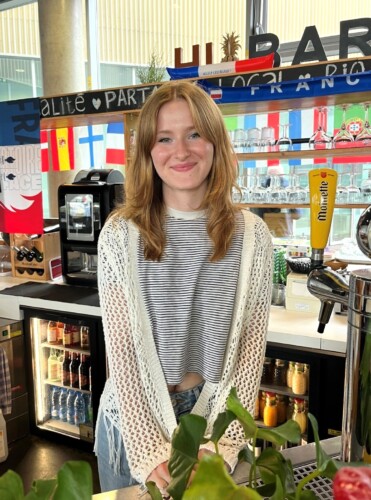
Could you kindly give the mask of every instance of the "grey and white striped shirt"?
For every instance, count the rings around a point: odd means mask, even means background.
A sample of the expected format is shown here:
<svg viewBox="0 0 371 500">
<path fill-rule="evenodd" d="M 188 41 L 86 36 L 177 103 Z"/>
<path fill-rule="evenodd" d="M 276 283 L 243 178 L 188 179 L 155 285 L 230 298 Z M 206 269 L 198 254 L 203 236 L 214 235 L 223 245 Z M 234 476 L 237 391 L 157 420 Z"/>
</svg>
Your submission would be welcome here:
<svg viewBox="0 0 371 500">
<path fill-rule="evenodd" d="M 138 249 L 138 262 L 140 287 L 150 319 L 155 343 L 167 384 L 172 385 L 180 384 L 187 372 L 197 372 L 207 381 L 217 383 L 221 376 L 225 351 L 229 334 L 233 311 L 237 282 L 239 274 L 244 231 L 244 220 L 241 213 L 237 217 L 237 228 L 227 255 L 222 260 L 213 263 L 209 261 L 212 250 L 212 244 L 206 229 L 207 219 L 204 212 L 180 212 L 169 208 L 166 220 L 166 228 L 167 242 L 164 255 L 160 262 L 145 260 L 141 240 Z"/>
</svg>

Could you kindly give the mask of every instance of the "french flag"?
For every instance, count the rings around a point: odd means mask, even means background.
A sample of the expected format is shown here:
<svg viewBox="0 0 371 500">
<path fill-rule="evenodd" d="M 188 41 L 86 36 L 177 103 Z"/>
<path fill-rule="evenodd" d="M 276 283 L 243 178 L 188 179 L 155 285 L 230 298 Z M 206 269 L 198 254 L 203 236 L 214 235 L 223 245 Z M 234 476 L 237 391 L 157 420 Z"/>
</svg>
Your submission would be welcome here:
<svg viewBox="0 0 371 500">
<path fill-rule="evenodd" d="M 106 165 L 119 165 L 124 166 L 126 162 L 125 145 L 124 130 L 124 126 L 123 122 L 117 122 L 113 123 L 109 123 L 107 127 L 106 140 Z"/>
</svg>

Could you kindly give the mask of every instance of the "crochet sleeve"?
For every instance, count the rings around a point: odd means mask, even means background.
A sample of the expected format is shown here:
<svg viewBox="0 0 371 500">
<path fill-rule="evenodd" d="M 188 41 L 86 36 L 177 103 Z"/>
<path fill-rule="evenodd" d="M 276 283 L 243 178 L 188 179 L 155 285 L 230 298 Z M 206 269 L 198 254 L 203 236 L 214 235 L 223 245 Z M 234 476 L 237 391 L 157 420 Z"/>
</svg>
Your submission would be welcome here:
<svg viewBox="0 0 371 500">
<path fill-rule="evenodd" d="M 241 334 L 238 341 L 237 354 L 233 361 L 228 380 L 224 380 L 224 393 L 217 395 L 213 411 L 213 417 L 225 409 L 225 401 L 231 387 L 236 387 L 238 397 L 245 408 L 253 415 L 256 400 L 259 388 L 265 352 L 271 296 L 273 258 L 272 239 L 267 227 L 259 218 L 255 218 L 255 248 L 250 269 L 249 285 L 246 294 L 242 301 L 245 310 L 241 314 Z M 238 422 L 232 422 L 219 444 L 219 450 L 225 460 L 233 471 L 237 461 L 238 453 L 246 444 L 242 427 Z M 208 443 L 207 448 L 214 450 Z"/>
<path fill-rule="evenodd" d="M 130 273 L 130 261 L 128 249 L 128 230 L 126 222 L 115 223 L 109 220 L 101 232 L 98 245 L 98 286 L 110 377 L 117 401 L 118 414 L 118 420 L 132 476 L 143 485 L 148 476 L 157 465 L 167 460 L 170 454 L 170 444 L 163 434 L 150 409 L 150 404 L 141 380 L 137 358 L 137 347 L 135 343 L 133 333 L 137 327 L 134 294 L 134 286 Z"/>
</svg>

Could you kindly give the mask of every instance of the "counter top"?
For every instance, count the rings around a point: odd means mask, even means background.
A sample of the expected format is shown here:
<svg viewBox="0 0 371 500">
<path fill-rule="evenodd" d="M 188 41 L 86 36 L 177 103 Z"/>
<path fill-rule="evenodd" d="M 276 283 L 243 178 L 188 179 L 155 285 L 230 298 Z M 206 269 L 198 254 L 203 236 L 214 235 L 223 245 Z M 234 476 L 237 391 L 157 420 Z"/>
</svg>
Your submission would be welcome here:
<svg viewBox="0 0 371 500">
<path fill-rule="evenodd" d="M 315 443 L 310 443 L 306 445 L 289 448 L 281 452 L 284 457 L 291 460 L 294 469 L 300 466 L 315 463 L 316 459 Z M 143 494 L 139 486 L 133 486 L 109 492 L 93 495 L 93 500 L 135 500 L 139 498 L 142 500 L 150 500 L 150 494 Z M 321 441 L 321 447 L 330 457 L 336 457 L 340 454 L 341 444 L 341 437 L 335 437 Z M 234 473 L 233 478 L 236 483 L 242 485 L 247 483 L 248 479 L 249 466 L 245 463 L 241 464 L 238 464 Z"/>
<path fill-rule="evenodd" d="M 24 319 L 21 307 L 30 307 L 40 309 L 73 313 L 83 315 L 100 317 L 101 313 L 99 303 L 97 289 L 90 287 L 67 285 L 63 281 L 47 282 L 26 281 L 19 278 L 4 277 L 0 279 L 0 317 L 16 320 Z M 271 306 L 268 333 L 268 342 L 312 349 L 320 351 L 333 352 L 344 356 L 346 348 L 347 318 L 333 313 L 329 322 L 323 334 L 317 333 L 318 321 L 317 314 L 305 312 L 296 312 L 287 310 L 283 307 Z"/>
<path fill-rule="evenodd" d="M 90 316 L 100 317 L 101 314 L 97 289 L 90 287 L 68 285 L 62 282 L 49 282 L 27 281 L 16 278 L 7 277 L 0 280 L 0 317 L 18 320 L 23 319 L 23 312 L 20 307 L 27 307 L 52 311 L 58 311 Z"/>
</svg>

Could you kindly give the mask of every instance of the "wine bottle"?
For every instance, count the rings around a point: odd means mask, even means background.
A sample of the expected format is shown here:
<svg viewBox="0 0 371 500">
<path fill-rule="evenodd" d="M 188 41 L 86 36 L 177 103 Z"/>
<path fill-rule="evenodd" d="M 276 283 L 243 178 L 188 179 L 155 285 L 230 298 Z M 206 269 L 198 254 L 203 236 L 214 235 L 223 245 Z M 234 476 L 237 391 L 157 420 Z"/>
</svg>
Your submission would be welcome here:
<svg viewBox="0 0 371 500">
<path fill-rule="evenodd" d="M 77 353 L 73 353 L 72 362 L 71 360 L 70 367 L 70 379 L 71 387 L 75 388 L 79 388 L 79 369 L 80 361 L 79 354 Z"/>
<path fill-rule="evenodd" d="M 87 356 L 83 354 L 81 357 L 81 362 L 79 366 L 79 388 L 82 390 L 89 390 L 89 361 Z"/>
<path fill-rule="evenodd" d="M 63 385 L 68 387 L 71 385 L 70 370 L 70 366 L 71 360 L 70 353 L 69 351 L 65 351 L 64 359 L 62 367 L 62 381 Z"/>
</svg>

